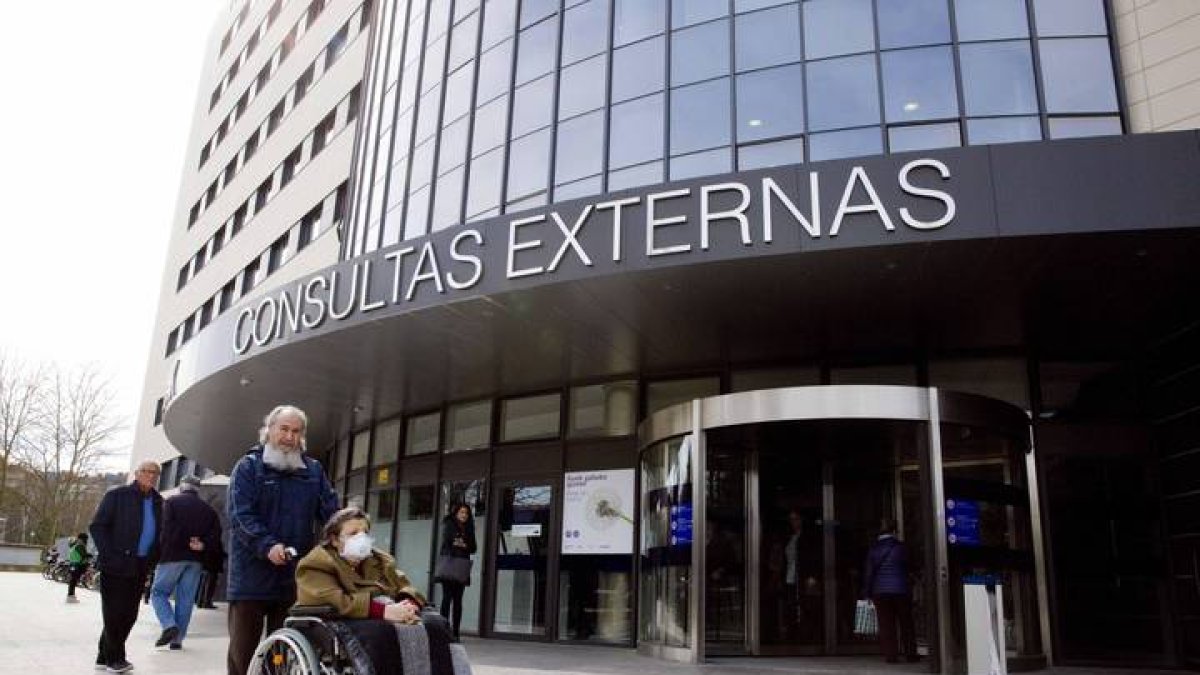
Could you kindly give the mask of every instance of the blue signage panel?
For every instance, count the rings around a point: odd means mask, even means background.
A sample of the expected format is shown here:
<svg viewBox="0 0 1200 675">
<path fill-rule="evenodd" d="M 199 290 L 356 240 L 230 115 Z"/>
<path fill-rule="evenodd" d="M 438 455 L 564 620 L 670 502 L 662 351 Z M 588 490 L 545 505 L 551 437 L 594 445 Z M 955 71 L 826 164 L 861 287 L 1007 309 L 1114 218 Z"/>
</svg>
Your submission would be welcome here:
<svg viewBox="0 0 1200 675">
<path fill-rule="evenodd" d="M 947 536 L 948 543 L 952 545 L 973 546 L 980 546 L 980 524 L 979 519 L 980 511 L 979 502 L 972 500 L 951 499 L 946 500 L 946 514 Z"/>
<path fill-rule="evenodd" d="M 690 546 L 693 539 L 693 509 L 691 503 L 685 503 L 670 506 L 670 516 L 671 546 Z"/>
</svg>

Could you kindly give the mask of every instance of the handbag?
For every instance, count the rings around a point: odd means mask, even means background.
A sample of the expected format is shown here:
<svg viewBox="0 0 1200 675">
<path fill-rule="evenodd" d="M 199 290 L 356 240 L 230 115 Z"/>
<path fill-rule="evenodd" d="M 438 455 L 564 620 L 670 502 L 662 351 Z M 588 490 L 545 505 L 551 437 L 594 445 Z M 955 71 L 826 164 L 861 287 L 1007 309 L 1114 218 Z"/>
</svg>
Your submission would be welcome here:
<svg viewBox="0 0 1200 675">
<path fill-rule="evenodd" d="M 860 599 L 856 603 L 853 632 L 857 635 L 866 636 L 873 636 L 878 634 L 878 617 L 876 609 L 873 603 L 869 600 Z"/>
<path fill-rule="evenodd" d="M 434 573 L 434 582 L 441 582 L 450 581 L 466 586 L 470 586 L 470 577 L 473 561 L 469 558 L 443 554 L 439 554 Z"/>
</svg>

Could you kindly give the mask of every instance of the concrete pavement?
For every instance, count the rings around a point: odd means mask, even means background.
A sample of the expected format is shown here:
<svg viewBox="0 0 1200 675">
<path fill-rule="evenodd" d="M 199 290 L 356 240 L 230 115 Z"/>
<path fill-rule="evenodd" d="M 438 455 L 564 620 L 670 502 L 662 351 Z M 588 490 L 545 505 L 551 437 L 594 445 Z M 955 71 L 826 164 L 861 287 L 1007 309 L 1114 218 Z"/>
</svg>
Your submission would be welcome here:
<svg viewBox="0 0 1200 675">
<path fill-rule="evenodd" d="M 884 667 L 876 658 L 817 658 L 783 659 L 723 658 L 698 666 L 672 664 L 640 656 L 633 649 L 493 640 L 466 639 L 476 675 L 516 675 L 524 673 L 576 675 L 690 675 L 736 675 L 798 673 L 813 675 L 889 675 L 926 672 L 922 664 Z M 65 605 L 65 586 L 30 573 L 0 572 L 0 674 L 71 675 L 95 674 L 93 666 L 101 623 L 99 594 L 82 588 L 77 592 L 81 603 Z M 225 675 L 226 627 L 224 605 L 217 610 L 196 610 L 182 651 L 157 651 L 152 646 L 160 631 L 151 609 L 144 604 L 127 646 L 129 660 L 135 665 L 134 675 Z M 1153 675 L 1155 671 L 1060 668 L 1045 672 L 1055 675 Z"/>
</svg>

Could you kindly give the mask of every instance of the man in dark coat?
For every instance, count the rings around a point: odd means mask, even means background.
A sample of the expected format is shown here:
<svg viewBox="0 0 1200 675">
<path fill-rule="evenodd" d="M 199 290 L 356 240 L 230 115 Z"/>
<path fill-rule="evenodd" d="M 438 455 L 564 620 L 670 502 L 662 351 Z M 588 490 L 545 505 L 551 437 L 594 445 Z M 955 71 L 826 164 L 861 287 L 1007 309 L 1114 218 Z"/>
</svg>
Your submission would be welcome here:
<svg viewBox="0 0 1200 675">
<path fill-rule="evenodd" d="M 230 641 L 227 657 L 228 675 L 244 675 L 266 624 L 268 633 L 278 629 L 296 597 L 295 563 L 315 545 L 319 529 L 339 508 L 338 498 L 318 461 L 304 456 L 307 418 L 299 408 L 283 405 L 268 413 L 260 430 L 260 442 L 238 461 L 231 475 L 227 503 L 231 533 L 227 596 L 229 600 L 228 624 Z"/>
<path fill-rule="evenodd" d="M 181 649 L 189 625 L 206 553 L 219 547 L 220 525 L 217 512 L 198 495 L 200 480 L 190 475 L 182 479 L 178 493 L 165 501 L 163 508 L 163 524 L 160 538 L 161 556 L 155 571 L 151 592 L 151 603 L 162 630 L 155 647 L 169 646 L 172 650 Z M 170 597 L 175 594 L 175 606 L 171 606 Z"/>
<path fill-rule="evenodd" d="M 104 627 L 99 640 L 96 665 L 114 673 L 127 672 L 133 668 L 126 658 L 125 642 L 136 620 L 139 607 L 138 603 L 148 570 L 158 556 L 158 534 L 162 520 L 162 498 L 154 488 L 160 473 L 159 464 L 146 460 L 138 465 L 133 483 L 111 489 L 102 498 L 89 528 L 98 552 L 98 567 L 102 574 L 101 596 Z"/>
<path fill-rule="evenodd" d="M 897 623 L 907 661 L 912 662 L 920 660 L 916 650 L 911 597 L 908 579 L 908 558 L 906 546 L 896 537 L 897 523 L 890 519 L 882 519 L 880 533 L 869 549 L 865 565 L 864 594 L 872 600 L 877 612 L 881 645 L 887 662 L 894 663 L 898 661 Z"/>
</svg>

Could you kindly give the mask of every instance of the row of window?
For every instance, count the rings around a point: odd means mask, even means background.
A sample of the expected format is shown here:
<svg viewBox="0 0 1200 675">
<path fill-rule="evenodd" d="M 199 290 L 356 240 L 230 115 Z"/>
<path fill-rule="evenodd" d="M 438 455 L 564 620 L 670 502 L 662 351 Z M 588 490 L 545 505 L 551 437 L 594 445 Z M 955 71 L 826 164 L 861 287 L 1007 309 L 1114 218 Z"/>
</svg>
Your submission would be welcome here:
<svg viewBox="0 0 1200 675">
<path fill-rule="evenodd" d="M 339 134 L 358 118 L 358 85 L 352 91 L 330 110 L 321 121 L 268 176 L 200 248 L 178 271 L 177 291 L 182 290 L 187 283 L 203 270 L 206 265 L 267 206 L 271 199 L 288 185 L 301 170 L 317 157 L 335 136 Z"/>
<path fill-rule="evenodd" d="M 254 1 L 255 0 L 246 0 L 242 5 L 232 24 L 222 37 L 219 48 L 218 59 L 227 51 L 234 37 L 243 24 Z"/>
<path fill-rule="evenodd" d="M 210 112 L 216 107 L 240 70 L 246 65 L 262 39 L 267 33 L 281 12 L 286 0 L 274 0 L 265 18 L 251 33 L 244 48 L 233 60 L 225 74 L 210 95 Z M 242 9 L 234 23 L 222 39 L 219 56 L 223 55 L 233 37 L 242 24 L 250 6 L 246 5 Z"/>
<path fill-rule="evenodd" d="M 365 138 L 379 147 L 359 153 L 374 175 L 359 184 L 356 234 L 347 253 L 353 255 L 456 224 L 547 203 L 590 194 L 732 170 L 896 151 L 1122 132 L 1103 0 L 873 0 L 738 1 L 731 19 L 727 1 L 666 2 L 662 0 L 588 0 L 570 3 L 559 13 L 554 3 L 485 2 L 481 17 L 474 2 L 450 21 L 448 4 L 434 0 L 425 15 L 397 16 L 387 55 L 386 91 L 373 93 L 371 110 L 379 112 Z"/>
<path fill-rule="evenodd" d="M 189 341 L 211 322 L 231 307 L 236 300 L 244 296 L 259 285 L 270 275 L 302 251 L 318 237 L 331 230 L 339 230 L 344 214 L 347 186 L 345 182 L 334 191 L 316 203 L 304 216 L 285 231 L 278 239 L 252 260 L 217 292 L 168 333 L 164 355 L 169 356 Z"/>
<path fill-rule="evenodd" d="M 306 70 L 291 89 L 284 94 L 262 123 L 257 126 L 246 141 L 190 209 L 187 228 L 192 227 L 202 214 L 211 207 L 219 195 L 254 156 L 259 148 L 282 124 L 284 120 L 299 104 L 314 85 L 348 48 L 351 41 L 350 30 L 360 24 L 353 16 L 334 36 L 325 50 Z M 357 114 L 357 96 L 355 96 L 354 114 Z M 360 33 L 356 32 L 352 38 L 357 38 Z"/>
<path fill-rule="evenodd" d="M 637 423 L 654 412 L 679 403 L 720 394 L 782 387 L 827 384 L 886 384 L 918 386 L 924 378 L 930 385 L 1004 400 L 1025 410 L 1029 407 L 1028 374 L 1024 358 L 985 358 L 928 361 L 923 379 L 915 363 L 878 366 L 829 368 L 823 376 L 822 367 L 732 370 L 725 385 L 719 375 L 647 381 L 641 394 L 643 405 L 639 407 L 639 381 L 632 379 L 577 386 L 565 390 L 496 400 L 488 399 L 451 404 L 442 409 L 384 421 L 350 435 L 330 451 L 329 472 L 336 479 L 364 468 L 389 466 L 402 458 L 440 452 L 448 453 L 481 449 L 500 443 L 541 441 L 560 439 L 610 438 L 634 435 Z"/>
<path fill-rule="evenodd" d="M 236 123 L 244 114 L 250 103 L 262 92 L 286 59 L 294 49 L 297 42 L 318 17 L 325 6 L 325 0 L 314 0 L 304 18 L 296 24 L 284 39 L 280 46 L 247 87 L 232 109 L 200 151 L 198 169 L 205 165 Z M 318 58 L 299 78 L 296 88 L 303 92 L 331 66 L 346 48 L 349 42 L 365 27 L 366 15 L 361 13 L 358 21 L 352 18 L 331 38 L 323 56 Z M 270 114 L 275 115 L 282 102 Z M 349 31 L 355 26 L 353 36 Z"/>
</svg>

